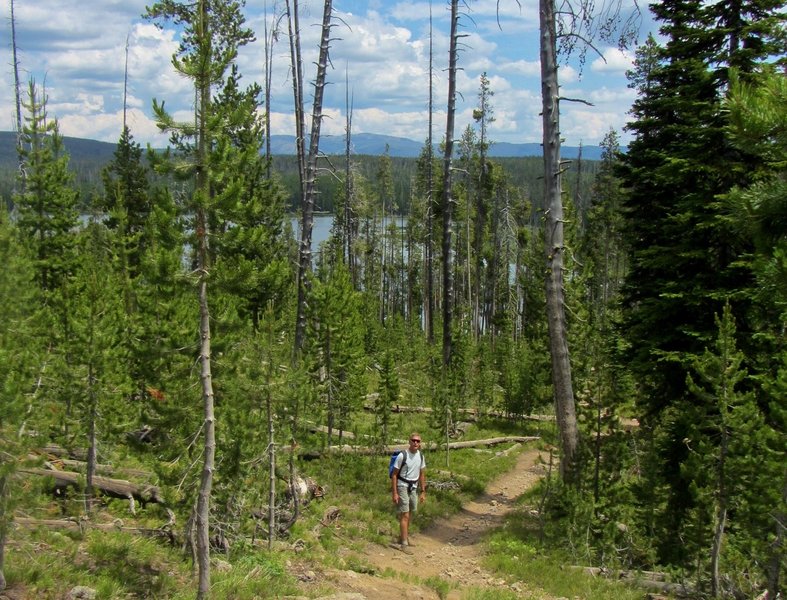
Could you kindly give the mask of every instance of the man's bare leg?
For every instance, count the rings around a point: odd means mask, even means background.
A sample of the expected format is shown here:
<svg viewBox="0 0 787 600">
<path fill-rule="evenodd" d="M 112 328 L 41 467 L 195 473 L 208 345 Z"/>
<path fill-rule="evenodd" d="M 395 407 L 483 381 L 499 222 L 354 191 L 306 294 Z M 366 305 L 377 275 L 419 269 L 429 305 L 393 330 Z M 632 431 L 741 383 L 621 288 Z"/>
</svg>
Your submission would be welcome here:
<svg viewBox="0 0 787 600">
<path fill-rule="evenodd" d="M 400 528 L 400 541 L 403 545 L 407 543 L 409 531 L 410 512 L 403 512 L 399 514 Z"/>
</svg>

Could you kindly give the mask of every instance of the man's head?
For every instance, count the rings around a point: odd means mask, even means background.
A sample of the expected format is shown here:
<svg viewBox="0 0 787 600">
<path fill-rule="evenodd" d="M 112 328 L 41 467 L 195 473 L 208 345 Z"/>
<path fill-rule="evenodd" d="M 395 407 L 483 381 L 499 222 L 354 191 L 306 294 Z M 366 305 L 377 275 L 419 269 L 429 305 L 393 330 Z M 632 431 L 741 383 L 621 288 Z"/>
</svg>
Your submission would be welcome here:
<svg viewBox="0 0 787 600">
<path fill-rule="evenodd" d="M 421 443 L 421 438 L 420 433 L 414 432 L 409 435 L 409 448 L 411 452 L 415 452 L 416 450 L 420 449 Z"/>
</svg>

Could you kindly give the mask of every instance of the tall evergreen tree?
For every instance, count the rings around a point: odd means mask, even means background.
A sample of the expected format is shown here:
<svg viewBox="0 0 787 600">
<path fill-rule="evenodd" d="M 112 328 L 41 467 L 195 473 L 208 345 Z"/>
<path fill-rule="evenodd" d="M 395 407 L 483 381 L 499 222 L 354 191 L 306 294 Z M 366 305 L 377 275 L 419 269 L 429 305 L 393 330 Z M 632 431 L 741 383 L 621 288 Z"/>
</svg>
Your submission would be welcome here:
<svg viewBox="0 0 787 600">
<path fill-rule="evenodd" d="M 39 292 L 34 282 L 33 261 L 24 247 L 19 245 L 18 236 L 4 207 L 0 207 L 0 263 L 3 267 L 0 271 L 0 303 L 4 308 L 3 317 L 0 321 L 0 363 L 3 367 L 0 371 L 0 591 L 5 589 L 6 583 L 4 572 L 6 542 L 13 523 L 13 513 L 20 491 L 16 483 L 15 472 L 27 458 L 31 439 L 26 430 L 38 428 L 36 424 L 26 420 L 36 412 L 31 410 L 30 392 L 34 389 L 36 370 L 43 362 L 43 346 L 36 343 L 39 337 L 31 334 L 32 325 L 37 309 Z"/>
<path fill-rule="evenodd" d="M 349 419 L 359 407 L 365 394 L 364 375 L 365 367 L 363 338 L 364 334 L 360 293 L 353 289 L 346 266 L 340 265 L 330 272 L 322 272 L 313 280 L 309 319 L 311 329 L 307 346 L 311 372 L 317 389 L 320 405 L 324 409 L 328 430 L 328 441 L 329 445 L 335 429 L 344 430 L 350 423 Z"/>
<path fill-rule="evenodd" d="M 79 392 L 76 397 L 76 408 L 85 438 L 86 460 L 85 506 L 87 514 L 91 512 L 95 493 L 94 482 L 97 472 L 98 442 L 109 441 L 113 429 L 112 424 L 127 420 L 124 409 L 130 396 L 129 374 L 127 368 L 127 346 L 121 342 L 126 328 L 127 313 L 124 304 L 117 273 L 112 268 L 111 246 L 108 233 L 103 225 L 94 222 L 89 224 L 80 240 L 80 264 L 68 291 L 71 317 L 71 333 L 67 342 L 71 366 L 75 373 Z"/>
<path fill-rule="evenodd" d="M 741 390 L 748 374 L 744 366 L 744 354 L 737 349 L 735 341 L 735 323 L 729 303 L 717 320 L 719 334 L 713 348 L 708 348 L 694 361 L 687 378 L 687 385 L 696 402 L 690 406 L 693 427 L 688 430 L 684 443 L 689 449 L 688 457 L 681 465 L 681 471 L 692 481 L 691 492 L 695 501 L 689 536 L 685 536 L 687 547 L 698 546 L 694 563 L 699 567 L 698 581 L 710 579 L 710 592 L 712 597 L 743 594 L 752 596 L 766 578 L 764 569 L 754 565 L 768 564 L 763 545 L 758 544 L 749 564 L 734 564 L 726 571 L 748 570 L 751 589 L 741 589 L 738 581 L 723 588 L 724 561 L 736 561 L 740 555 L 753 550 L 751 541 L 767 537 L 768 531 L 761 529 L 763 522 L 752 514 L 751 508 L 769 510 L 763 506 L 778 506 L 780 491 L 777 482 L 781 473 L 780 467 L 769 459 L 767 445 L 771 435 L 763 413 L 758 407 L 753 392 Z M 732 584 L 739 589 L 728 589 Z"/>
<path fill-rule="evenodd" d="M 36 267 L 38 285 L 44 290 L 53 291 L 64 283 L 74 267 L 74 231 L 78 223 L 77 193 L 73 185 L 73 177 L 68 168 L 69 157 L 64 148 L 57 120 L 50 119 L 47 110 L 47 97 L 40 92 L 32 79 L 28 86 L 28 101 L 23 103 L 27 113 L 22 131 L 20 152 L 22 159 L 24 189 L 13 198 L 19 214 L 18 224 L 20 231 L 32 248 Z"/>
<path fill-rule="evenodd" d="M 488 160 L 488 152 L 491 145 L 488 128 L 495 120 L 491 100 L 494 94 L 486 73 L 482 73 L 480 78 L 477 108 L 473 112 L 473 118 L 478 126 L 478 149 L 479 159 L 478 182 L 474 200 L 475 205 L 473 241 L 475 276 L 473 282 L 473 318 L 476 335 L 481 331 L 489 331 L 490 325 L 489 319 L 490 315 L 488 293 L 493 287 L 490 280 L 491 264 L 496 258 L 489 253 L 490 223 L 490 214 L 493 210 L 492 203 L 493 187 L 492 166 Z"/>
<path fill-rule="evenodd" d="M 200 375 L 203 405 L 203 462 L 200 487 L 194 512 L 198 582 L 197 598 L 208 598 L 210 591 L 210 510 L 216 451 L 216 422 L 211 354 L 211 323 L 208 282 L 213 264 L 209 241 L 217 210 L 217 201 L 213 185 L 221 176 L 215 154 L 222 129 L 229 115 L 218 114 L 212 96 L 213 86 L 226 80 L 229 70 L 236 60 L 239 48 L 253 40 L 253 32 L 245 26 L 241 1 L 200 0 L 195 3 L 183 3 L 172 0 L 165 0 L 147 8 L 146 17 L 158 22 L 170 21 L 182 29 L 179 49 L 172 59 L 175 69 L 193 81 L 196 98 L 194 123 L 177 123 L 164 109 L 163 104 L 153 103 L 160 129 L 172 132 L 172 138 L 182 155 L 180 162 L 176 164 L 182 175 L 193 179 L 194 191 L 189 209 L 194 213 L 194 223 L 197 282 L 199 305 L 199 347 Z"/>
<path fill-rule="evenodd" d="M 721 200 L 722 212 L 735 234 L 751 241 L 754 251 L 743 260 L 755 278 L 756 284 L 749 292 L 752 305 L 750 320 L 757 331 L 751 363 L 759 386 L 759 405 L 766 410 L 768 426 L 773 432 L 766 455 L 769 464 L 777 467 L 769 476 L 770 494 L 759 494 L 772 506 L 759 513 L 773 515 L 761 527 L 771 532 L 758 536 L 768 548 L 761 554 L 769 554 L 767 561 L 769 598 L 778 596 L 783 568 L 787 512 L 787 423 L 784 399 L 787 395 L 787 340 L 784 334 L 787 317 L 787 204 L 784 200 L 787 195 L 787 78 L 773 67 L 766 66 L 743 81 L 736 72 L 732 73 L 730 90 L 725 106 L 730 110 L 729 132 L 732 145 L 750 152 L 762 159 L 761 167 L 748 187 L 734 189 Z"/>
<path fill-rule="evenodd" d="M 783 49 L 781 4 L 770 0 L 725 3 L 667 0 L 651 5 L 667 43 L 661 48 L 649 44 L 639 60 L 637 77 L 639 96 L 633 107 L 634 120 L 629 126 L 636 136 L 622 160 L 621 176 L 627 190 L 625 231 L 630 250 L 630 270 L 625 286 L 625 329 L 630 347 L 630 363 L 641 386 L 640 407 L 645 431 L 655 434 L 653 471 L 647 498 L 658 516 L 652 525 L 661 544 L 661 559 L 680 562 L 687 558 L 685 546 L 672 543 L 681 533 L 692 504 L 689 483 L 680 468 L 690 452 L 683 440 L 691 427 L 691 399 L 686 395 L 686 366 L 715 336 L 713 317 L 730 297 L 736 314 L 745 317 L 745 297 L 739 293 L 752 285 L 752 277 L 739 267 L 738 258 L 750 249 L 750 244 L 734 237 L 719 216 L 718 197 L 733 187 L 747 182 L 758 159 L 732 148 L 724 131 L 726 117 L 720 103 L 727 84 L 727 68 L 732 64 L 752 65 Z M 739 330 L 740 347 L 745 351 L 752 332 L 748 319 L 741 318 Z"/>
<path fill-rule="evenodd" d="M 68 435 L 71 410 L 77 387 L 73 381 L 68 347 L 71 334 L 71 303 L 67 292 L 77 266 L 76 242 L 79 219 L 77 208 L 78 195 L 73 185 L 73 174 L 68 170 L 69 156 L 65 151 L 57 120 L 50 120 L 47 109 L 47 96 L 40 93 L 32 79 L 28 87 L 28 101 L 23 103 L 27 113 L 21 138 L 23 146 L 19 149 L 23 165 L 21 181 L 24 187 L 14 198 L 18 214 L 17 224 L 21 240 L 29 249 L 34 262 L 36 284 L 43 293 L 44 311 L 42 317 L 50 324 L 46 334 L 52 347 L 58 380 L 42 389 L 42 396 L 56 403 L 53 407 L 58 418 L 60 433 Z"/>
<path fill-rule="evenodd" d="M 261 90 L 255 83 L 242 90 L 240 86 L 241 78 L 236 65 L 232 65 L 222 88 L 214 100 L 215 123 L 211 125 L 215 141 L 211 161 L 216 174 L 211 184 L 216 209 L 212 218 L 211 230 L 216 233 L 212 249 L 217 261 L 217 282 L 223 291 L 238 296 L 242 311 L 256 326 L 271 302 L 281 311 L 286 305 L 285 296 L 291 285 L 292 274 L 288 264 L 287 241 L 284 231 L 284 199 L 277 183 L 266 175 L 267 161 L 263 155 L 263 147 L 266 138 L 262 120 L 258 113 Z M 224 173 L 232 173 L 232 177 L 226 177 Z"/>
<path fill-rule="evenodd" d="M 109 214 L 108 225 L 113 229 L 120 228 L 126 248 L 128 275 L 132 279 L 136 276 L 141 254 L 144 250 L 145 239 L 142 233 L 152 209 L 147 165 L 143 162 L 143 152 L 141 146 L 135 141 L 129 129 L 125 126 L 118 142 L 113 159 L 105 168 L 102 174 L 104 187 L 104 193 L 100 207 Z"/>
</svg>

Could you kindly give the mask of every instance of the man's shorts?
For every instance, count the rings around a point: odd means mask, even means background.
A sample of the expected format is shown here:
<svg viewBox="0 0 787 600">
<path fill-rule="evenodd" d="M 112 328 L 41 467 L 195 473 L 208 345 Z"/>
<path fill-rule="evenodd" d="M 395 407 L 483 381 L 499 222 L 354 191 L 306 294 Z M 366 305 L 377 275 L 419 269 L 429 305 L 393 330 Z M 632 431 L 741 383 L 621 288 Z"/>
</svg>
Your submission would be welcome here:
<svg viewBox="0 0 787 600">
<path fill-rule="evenodd" d="M 399 482 L 397 484 L 397 490 L 399 497 L 399 501 L 397 507 L 398 513 L 416 512 L 418 507 L 418 494 L 417 485 L 409 486 L 407 483 Z M 411 491 L 407 492 L 410 487 Z"/>
</svg>

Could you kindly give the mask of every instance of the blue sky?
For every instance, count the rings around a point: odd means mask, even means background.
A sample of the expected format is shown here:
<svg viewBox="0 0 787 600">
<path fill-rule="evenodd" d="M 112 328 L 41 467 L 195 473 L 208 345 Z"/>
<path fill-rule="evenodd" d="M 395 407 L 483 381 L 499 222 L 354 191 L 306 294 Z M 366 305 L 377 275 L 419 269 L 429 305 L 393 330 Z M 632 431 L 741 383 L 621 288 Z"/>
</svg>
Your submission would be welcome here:
<svg viewBox="0 0 787 600">
<path fill-rule="evenodd" d="M 49 115 L 58 119 L 62 134 L 116 142 L 121 129 L 125 46 L 128 38 L 129 74 L 129 124 L 136 141 L 158 145 L 165 143 L 152 120 L 152 99 L 164 100 L 170 112 L 187 119 L 193 96 L 189 82 L 176 74 L 169 63 L 178 43 L 175 30 L 159 30 L 140 17 L 151 0 L 15 0 L 16 29 L 22 85 L 31 77 L 47 91 Z M 325 102 L 323 133 L 341 135 L 345 125 L 345 80 L 347 76 L 353 103 L 353 133 L 379 133 L 424 141 L 427 129 L 429 26 L 430 1 L 333 0 L 337 20 L 331 52 L 332 65 Z M 459 63 L 456 136 L 467 126 L 478 100 L 479 77 L 484 71 L 492 84 L 495 119 L 489 130 L 492 141 L 519 143 L 541 140 L 537 0 L 467 0 L 459 23 L 463 34 Z M 632 50 L 624 51 L 601 43 L 597 46 L 602 55 L 590 54 L 580 74 L 576 61 L 560 66 L 562 95 L 594 104 L 564 103 L 561 113 L 561 130 L 567 145 L 598 144 L 611 127 L 618 131 L 624 144 L 628 138 L 623 129 L 635 93 L 627 87 L 625 71 L 631 67 Z M 449 17 L 447 0 L 431 1 L 434 51 L 435 135 L 440 138 L 445 128 Z M 272 86 L 273 134 L 292 134 L 294 128 L 286 30 L 274 47 L 274 70 Z M 263 27 L 265 6 L 269 17 L 283 10 L 284 0 L 248 0 L 245 10 L 247 21 L 260 41 L 243 49 L 238 61 L 246 82 L 263 81 Z M 0 130 L 14 129 L 12 56 L 10 46 L 9 2 L 3 6 L 3 66 L 0 94 Z M 300 2 L 305 78 L 313 80 L 323 2 L 312 0 Z"/>
</svg>

